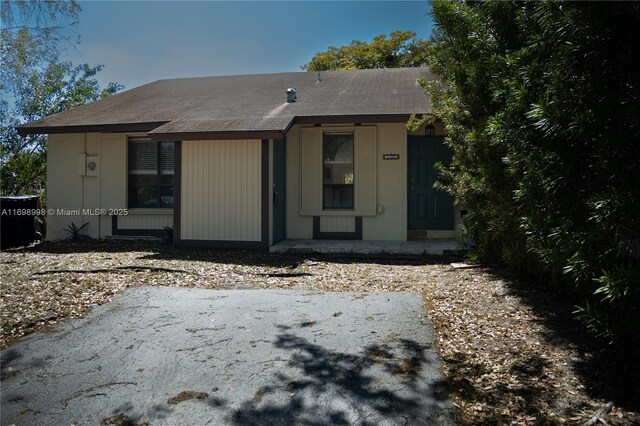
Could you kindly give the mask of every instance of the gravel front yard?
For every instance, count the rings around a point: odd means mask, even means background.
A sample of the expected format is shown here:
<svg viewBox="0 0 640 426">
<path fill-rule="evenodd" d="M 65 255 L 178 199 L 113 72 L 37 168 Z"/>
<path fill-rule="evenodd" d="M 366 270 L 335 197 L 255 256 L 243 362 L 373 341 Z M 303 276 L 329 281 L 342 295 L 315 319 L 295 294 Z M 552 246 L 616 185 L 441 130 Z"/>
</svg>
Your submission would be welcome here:
<svg viewBox="0 0 640 426">
<path fill-rule="evenodd" d="M 457 260 L 441 257 L 414 259 L 359 259 L 321 256 L 281 255 L 253 252 L 190 250 L 174 250 L 162 245 L 147 243 L 90 243 L 48 243 L 32 248 L 0 253 L 1 305 L 1 347 L 6 347 L 19 337 L 63 320 L 83 316 L 94 306 L 105 303 L 128 287 L 142 285 L 179 286 L 218 289 L 278 288 L 283 289 L 366 292 L 379 291 L 423 291 L 427 313 L 433 320 L 454 402 L 459 406 L 461 424 L 581 424 L 592 419 L 599 410 L 608 424 L 640 424 L 638 363 L 625 362 L 590 345 L 571 319 L 571 306 L 559 304 L 541 290 L 537 292 L 501 273 L 478 267 L 455 268 L 450 264 Z"/>
</svg>

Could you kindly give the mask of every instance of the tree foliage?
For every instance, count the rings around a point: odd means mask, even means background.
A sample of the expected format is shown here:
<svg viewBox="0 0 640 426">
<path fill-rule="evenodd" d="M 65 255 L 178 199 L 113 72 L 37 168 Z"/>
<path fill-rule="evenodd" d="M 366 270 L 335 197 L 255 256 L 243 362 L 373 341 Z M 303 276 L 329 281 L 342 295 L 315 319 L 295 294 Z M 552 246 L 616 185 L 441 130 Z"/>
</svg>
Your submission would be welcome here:
<svg viewBox="0 0 640 426">
<path fill-rule="evenodd" d="M 412 31 L 393 31 L 388 38 L 385 34 L 375 37 L 371 43 L 354 40 L 351 44 L 339 47 L 330 46 L 326 52 L 317 52 L 309 62 L 301 67 L 308 71 L 363 69 L 392 68 L 425 66 L 429 42 L 415 37 L 416 33 Z"/>
<path fill-rule="evenodd" d="M 0 103 L 0 129 L 2 136 L 2 143 L 0 147 L 0 173 L 1 191 L 3 195 L 41 194 L 46 185 L 46 139 L 43 135 L 19 136 L 16 131 L 16 126 L 24 122 L 33 121 L 112 94 L 121 89 L 120 85 L 113 83 L 101 88 L 95 77 L 102 67 L 84 64 L 75 66 L 68 62 L 59 62 L 59 52 L 73 45 L 73 35 L 70 30 L 77 21 L 80 8 L 76 1 L 3 1 L 0 11 L 3 25 L 1 31 L 2 46 L 0 51 L 3 63 L 0 80 L 2 96 Z"/>
<path fill-rule="evenodd" d="M 636 346 L 640 341 L 640 65 L 640 3 L 559 2 L 462 2 L 434 1 L 432 14 L 436 25 L 428 65 L 443 78 L 440 82 L 423 82 L 433 99 L 437 115 L 444 121 L 449 135 L 447 142 L 453 150 L 453 162 L 443 171 L 448 190 L 471 211 L 464 223 L 477 245 L 477 254 L 484 260 L 508 265 L 529 276 L 565 289 L 579 299 L 578 315 L 595 334 Z"/>
<path fill-rule="evenodd" d="M 32 70 L 16 89 L 14 101 L 12 108 L 5 100 L 0 105 L 0 131 L 3 136 L 0 150 L 2 193 L 6 195 L 31 194 L 39 194 L 46 186 L 46 137 L 42 135 L 19 136 L 15 128 L 23 122 L 30 122 L 115 93 L 122 86 L 112 83 L 102 89 L 94 77 L 103 67 L 84 65 L 74 66 L 69 62 L 50 62 L 45 68 Z"/>
<path fill-rule="evenodd" d="M 0 33 L 2 42 L 0 50 L 3 64 L 2 80 L 3 84 L 8 84 L 6 79 L 15 76 L 19 77 L 23 75 L 22 71 L 27 72 L 38 63 L 55 60 L 60 48 L 78 42 L 72 30 L 77 23 L 81 8 L 76 0 L 65 1 L 56 0 L 50 1 L 12 0 L 2 2 L 0 6 L 0 17 L 2 24 Z"/>
</svg>

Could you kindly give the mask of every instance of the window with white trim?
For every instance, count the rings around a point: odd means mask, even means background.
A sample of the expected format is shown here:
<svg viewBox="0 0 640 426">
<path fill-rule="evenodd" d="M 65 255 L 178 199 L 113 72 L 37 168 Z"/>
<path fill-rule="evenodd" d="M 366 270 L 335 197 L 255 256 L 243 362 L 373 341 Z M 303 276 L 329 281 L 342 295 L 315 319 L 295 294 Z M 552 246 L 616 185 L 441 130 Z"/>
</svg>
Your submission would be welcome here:
<svg viewBox="0 0 640 426">
<path fill-rule="evenodd" d="M 323 133 L 323 209 L 354 209 L 354 132 L 346 133 Z"/>
<path fill-rule="evenodd" d="M 131 137 L 128 141 L 128 208 L 173 208 L 174 196 L 174 164 L 175 142 L 156 142 L 144 137 Z"/>
</svg>

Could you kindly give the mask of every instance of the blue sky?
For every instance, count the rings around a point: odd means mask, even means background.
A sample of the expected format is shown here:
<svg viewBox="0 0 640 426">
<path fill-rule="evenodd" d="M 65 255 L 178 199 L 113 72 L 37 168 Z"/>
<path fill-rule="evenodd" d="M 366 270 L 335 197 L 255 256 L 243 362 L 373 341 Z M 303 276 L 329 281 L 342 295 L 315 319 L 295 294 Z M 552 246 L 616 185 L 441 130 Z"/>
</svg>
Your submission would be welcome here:
<svg viewBox="0 0 640 426">
<path fill-rule="evenodd" d="M 116 81 L 130 88 L 164 78 L 298 71 L 316 52 L 326 50 L 329 45 L 341 46 L 357 39 L 368 42 L 376 35 L 389 33 L 395 30 L 414 30 L 421 38 L 428 38 L 431 32 L 431 20 L 428 14 L 430 5 L 425 1 L 367 1 L 345 2 L 317 1 L 279 2 L 224 2 L 202 1 L 191 2 L 161 1 L 81 1 L 82 11 L 77 31 L 82 39 L 77 52 L 69 52 L 67 57 L 75 63 L 103 64 L 106 68 L 97 76 L 100 82 Z"/>
</svg>

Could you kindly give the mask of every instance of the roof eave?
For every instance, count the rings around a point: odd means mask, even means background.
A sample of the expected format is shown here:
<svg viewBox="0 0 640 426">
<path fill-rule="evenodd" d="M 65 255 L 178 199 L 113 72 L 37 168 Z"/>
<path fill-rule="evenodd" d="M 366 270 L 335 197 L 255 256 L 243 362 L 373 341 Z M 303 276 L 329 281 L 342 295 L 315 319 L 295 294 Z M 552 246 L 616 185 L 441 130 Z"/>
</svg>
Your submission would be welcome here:
<svg viewBox="0 0 640 426">
<path fill-rule="evenodd" d="M 230 140 L 253 139 L 280 139 L 284 138 L 285 134 L 282 130 L 248 130 L 246 131 L 211 131 L 189 132 L 163 132 L 149 133 L 149 137 L 155 141 L 172 141 L 195 140 Z"/>
<path fill-rule="evenodd" d="M 19 135 L 23 136 L 39 134 L 52 134 L 75 133 L 110 133 L 133 132 L 148 132 L 169 122 L 167 121 L 159 122 L 131 123 L 106 124 L 76 125 L 49 126 L 40 124 L 26 124 L 18 126 L 16 129 Z"/>
<path fill-rule="evenodd" d="M 335 124 L 358 123 L 362 124 L 379 123 L 403 123 L 408 121 L 411 115 L 412 114 L 355 114 L 351 115 L 334 115 L 312 116 L 297 116 L 292 120 L 292 124 Z"/>
<path fill-rule="evenodd" d="M 270 130 L 204 131 L 180 132 L 166 132 L 160 131 L 156 132 L 152 131 L 170 122 L 169 121 L 134 123 L 49 126 L 41 124 L 26 124 L 17 127 L 18 134 L 22 136 L 38 134 L 85 133 L 113 133 L 136 132 L 148 132 L 152 140 L 161 141 L 191 140 L 254 139 L 281 139 L 285 137 L 294 124 L 338 124 L 357 123 L 361 124 L 376 123 L 404 123 L 408 121 L 410 114 L 355 114 L 348 115 L 295 116 L 284 129 Z"/>
</svg>

